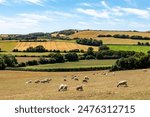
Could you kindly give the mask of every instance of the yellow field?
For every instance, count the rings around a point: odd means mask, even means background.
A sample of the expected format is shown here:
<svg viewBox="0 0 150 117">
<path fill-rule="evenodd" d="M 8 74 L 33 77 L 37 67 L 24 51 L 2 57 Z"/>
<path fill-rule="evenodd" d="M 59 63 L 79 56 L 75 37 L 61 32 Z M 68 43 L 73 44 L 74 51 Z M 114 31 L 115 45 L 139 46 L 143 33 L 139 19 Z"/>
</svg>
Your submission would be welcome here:
<svg viewBox="0 0 150 117">
<path fill-rule="evenodd" d="M 82 49 L 86 51 L 87 50 L 89 46 L 82 45 L 74 43 L 65 42 L 61 41 L 63 42 L 49 41 L 51 42 L 18 42 L 17 46 L 13 49 L 17 49 L 21 51 L 25 50 L 29 47 L 35 47 L 39 45 L 45 46 L 44 47 L 48 50 L 61 50 L 62 51 L 66 50 L 69 51 L 67 50 L 80 49 L 81 50 Z M 93 50 L 97 50 L 99 48 L 95 47 L 92 47 L 95 49 Z"/>
<path fill-rule="evenodd" d="M 142 32 L 131 32 L 115 31 L 81 31 L 72 35 L 70 35 L 70 38 L 77 38 L 75 37 L 84 38 L 93 38 L 98 40 L 102 40 L 104 44 L 137 44 L 137 42 L 150 42 L 150 40 L 143 40 L 145 41 L 138 40 L 126 39 L 122 39 L 110 37 L 104 37 L 98 38 L 97 36 L 101 34 L 101 35 L 105 35 L 110 34 L 110 35 L 119 34 L 124 34 L 132 36 L 133 35 L 137 35 L 145 37 L 150 37 L 150 33 Z"/>
<path fill-rule="evenodd" d="M 141 70 L 121 71 L 113 73 L 106 71 L 97 71 L 75 72 L 32 72 L 10 71 L 0 71 L 0 99 L 4 100 L 5 99 L 19 100 L 20 99 L 33 99 L 37 100 L 41 99 L 52 100 L 65 100 L 69 99 L 69 100 L 73 99 L 84 100 L 92 100 L 109 99 L 124 100 L 122 99 L 132 100 L 132 99 L 136 100 L 141 99 L 139 100 L 150 99 L 150 69 L 149 69 L 145 72 Z M 26 84 L 25 82 L 30 80 L 34 81 L 35 80 L 41 80 L 46 78 L 50 78 L 53 80 L 49 83 L 43 84 L 34 84 L 36 83 Z M 68 86 L 68 91 L 64 92 L 58 92 L 58 88 L 60 84 L 67 84 Z M 127 80 L 128 84 L 128 87 L 121 87 L 117 88 L 117 83 L 122 80 Z M 79 92 L 75 90 L 75 89 L 77 85 L 83 85 L 84 91 Z M 84 76 L 89 76 L 90 79 L 88 83 L 82 83 Z M 75 81 L 71 79 L 72 75 L 76 75 L 79 77 L 79 81 Z M 67 80 L 67 82 L 63 81 L 64 77 L 65 75 Z M 107 75 L 103 75 L 103 73 L 107 73 Z"/>
</svg>

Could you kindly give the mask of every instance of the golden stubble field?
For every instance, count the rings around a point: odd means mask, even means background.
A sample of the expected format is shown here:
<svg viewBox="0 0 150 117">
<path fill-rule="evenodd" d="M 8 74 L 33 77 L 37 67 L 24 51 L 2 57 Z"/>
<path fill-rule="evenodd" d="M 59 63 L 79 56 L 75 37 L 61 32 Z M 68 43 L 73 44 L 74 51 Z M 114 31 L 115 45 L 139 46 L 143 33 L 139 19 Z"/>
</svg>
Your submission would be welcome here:
<svg viewBox="0 0 150 117">
<path fill-rule="evenodd" d="M 150 99 L 150 69 L 149 69 L 145 72 L 142 70 L 120 71 L 113 74 L 112 72 L 104 71 L 99 71 L 77 72 L 34 72 L 12 71 L 0 71 L 0 99 L 2 100 L 6 99 L 7 100 L 39 100 L 91 100 L 102 100 L 106 99 L 111 100 L 125 100 L 123 99 L 132 100 L 139 100 Z M 36 84 L 34 83 L 28 84 L 24 83 L 29 80 L 35 80 L 44 79 L 47 78 L 52 78 L 52 82 L 45 84 Z M 129 87 L 121 87 L 117 88 L 116 86 L 119 80 L 120 81 L 122 80 L 127 80 L 128 82 Z M 58 88 L 60 84 L 67 84 L 68 86 L 68 91 L 62 92 L 58 92 Z M 84 76 L 89 76 L 90 78 L 89 82 L 87 84 L 83 84 L 82 80 Z M 82 84 L 83 85 L 84 89 L 84 91 L 76 91 L 75 89 L 77 85 L 81 85 Z M 71 79 L 71 75 L 75 75 L 79 76 L 79 81 L 75 81 Z M 67 78 L 67 82 L 63 81 L 64 76 L 68 77 Z M 108 73 L 108 75 L 103 75 L 103 73 Z"/>
<path fill-rule="evenodd" d="M 80 50 L 82 49 L 86 51 L 87 50 L 89 46 L 77 44 L 75 43 L 65 42 L 61 41 L 63 42 L 51 41 L 49 42 L 18 42 L 17 46 L 13 49 L 17 49 L 21 51 L 25 50 L 30 47 L 35 47 L 39 45 L 45 46 L 44 47 L 48 50 L 59 50 L 63 51 L 65 50 L 67 51 L 75 49 L 80 49 Z M 96 50 L 98 50 L 98 48 L 96 47 L 92 47 Z"/>
<path fill-rule="evenodd" d="M 69 36 L 71 38 L 77 38 L 75 37 L 84 38 L 91 38 L 99 40 L 102 40 L 104 44 L 137 44 L 137 42 L 150 42 L 150 40 L 140 40 L 126 39 L 122 39 L 110 37 L 100 37 L 102 38 L 96 37 L 101 34 L 102 35 L 108 35 L 108 34 L 112 35 L 119 34 L 123 34 L 131 36 L 136 35 L 146 37 L 150 37 L 150 33 L 146 32 L 129 32 L 125 31 L 127 32 L 123 31 L 97 31 L 91 30 L 89 31 L 81 31 L 79 32 Z"/>
</svg>

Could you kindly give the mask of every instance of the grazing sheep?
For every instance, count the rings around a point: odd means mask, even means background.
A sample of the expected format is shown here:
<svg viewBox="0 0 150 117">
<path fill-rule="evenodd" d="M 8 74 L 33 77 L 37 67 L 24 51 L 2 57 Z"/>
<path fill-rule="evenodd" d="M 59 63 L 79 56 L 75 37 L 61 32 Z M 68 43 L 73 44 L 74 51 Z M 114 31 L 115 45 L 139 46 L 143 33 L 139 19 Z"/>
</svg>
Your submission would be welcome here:
<svg viewBox="0 0 150 117">
<path fill-rule="evenodd" d="M 88 83 L 88 81 L 89 80 L 85 79 L 81 82 L 86 83 Z"/>
<path fill-rule="evenodd" d="M 35 80 L 34 83 L 40 83 L 40 80 Z"/>
<path fill-rule="evenodd" d="M 28 84 L 32 83 L 32 80 L 30 80 L 25 83 Z"/>
<path fill-rule="evenodd" d="M 77 77 L 78 76 L 72 75 L 72 78 L 70 79 L 73 79 Z"/>
<path fill-rule="evenodd" d="M 89 80 L 89 77 L 85 76 L 84 78 L 85 80 Z"/>
<path fill-rule="evenodd" d="M 68 87 L 66 84 L 63 86 L 63 91 L 67 91 Z"/>
<path fill-rule="evenodd" d="M 115 72 L 112 72 L 112 75 L 115 75 Z"/>
<path fill-rule="evenodd" d="M 125 87 L 128 87 L 127 82 L 126 80 L 122 80 L 124 81 L 120 81 L 117 85 L 118 88 L 120 85 L 121 85 Z"/>
<path fill-rule="evenodd" d="M 76 77 L 75 76 L 74 80 L 78 81 L 80 80 Z"/>
<path fill-rule="evenodd" d="M 60 91 L 64 89 L 64 85 L 62 83 L 59 87 L 58 91 Z"/>
<path fill-rule="evenodd" d="M 84 86 L 80 85 L 76 87 L 76 90 L 79 91 L 83 91 L 83 87 Z"/>
<path fill-rule="evenodd" d="M 59 91 L 67 91 L 68 90 L 68 86 L 65 84 L 66 85 L 62 84 L 59 86 L 58 92 Z"/>
<path fill-rule="evenodd" d="M 53 79 L 43 79 L 45 80 L 41 80 L 40 83 L 48 83 Z"/>
</svg>

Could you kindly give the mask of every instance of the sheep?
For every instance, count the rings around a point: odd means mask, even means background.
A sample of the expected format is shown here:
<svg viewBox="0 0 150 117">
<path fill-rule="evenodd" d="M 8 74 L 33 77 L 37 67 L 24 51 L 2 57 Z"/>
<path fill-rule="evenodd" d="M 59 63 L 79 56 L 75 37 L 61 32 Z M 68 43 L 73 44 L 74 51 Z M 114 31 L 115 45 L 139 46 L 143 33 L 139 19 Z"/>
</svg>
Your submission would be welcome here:
<svg viewBox="0 0 150 117">
<path fill-rule="evenodd" d="M 88 80 L 87 79 L 83 79 L 82 83 L 83 82 L 84 83 L 88 83 Z"/>
<path fill-rule="evenodd" d="M 64 85 L 62 83 L 59 87 L 58 91 L 60 91 L 64 89 Z"/>
<path fill-rule="evenodd" d="M 59 86 L 58 92 L 59 91 L 67 91 L 68 90 L 68 86 L 65 84 L 66 85 L 62 84 Z"/>
<path fill-rule="evenodd" d="M 43 79 L 45 80 L 41 80 L 40 83 L 48 83 L 53 79 Z"/>
<path fill-rule="evenodd" d="M 35 80 L 34 83 L 40 83 L 40 80 Z"/>
<path fill-rule="evenodd" d="M 147 70 L 145 69 L 143 69 L 143 72 L 147 72 Z"/>
<path fill-rule="evenodd" d="M 66 84 L 63 86 L 63 91 L 67 91 L 68 87 Z"/>
<path fill-rule="evenodd" d="M 72 75 L 72 78 L 70 79 L 73 79 L 77 77 L 77 76 Z"/>
<path fill-rule="evenodd" d="M 30 80 L 25 83 L 28 84 L 32 83 L 32 80 Z"/>
<path fill-rule="evenodd" d="M 84 86 L 80 85 L 76 87 L 76 90 L 79 91 L 83 91 L 83 87 Z"/>
<path fill-rule="evenodd" d="M 84 78 L 85 80 L 89 80 L 89 77 L 85 76 Z"/>
<path fill-rule="evenodd" d="M 121 84 L 122 85 L 125 87 L 128 87 L 127 82 L 126 80 L 122 80 L 124 81 L 120 81 L 117 85 L 118 88 Z"/>
<path fill-rule="evenodd" d="M 76 77 L 75 76 L 74 80 L 78 81 L 80 80 Z"/>
</svg>

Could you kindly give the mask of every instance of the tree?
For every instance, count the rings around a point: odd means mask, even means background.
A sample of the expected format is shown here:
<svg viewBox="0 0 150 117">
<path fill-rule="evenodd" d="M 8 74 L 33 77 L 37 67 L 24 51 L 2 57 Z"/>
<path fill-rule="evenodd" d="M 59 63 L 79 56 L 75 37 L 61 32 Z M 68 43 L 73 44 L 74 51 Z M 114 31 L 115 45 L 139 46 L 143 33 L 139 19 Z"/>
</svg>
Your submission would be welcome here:
<svg viewBox="0 0 150 117">
<path fill-rule="evenodd" d="M 101 45 L 103 46 L 99 46 L 99 51 L 104 50 L 109 50 L 110 48 L 106 45 Z"/>
<path fill-rule="evenodd" d="M 9 67 L 15 67 L 16 64 L 18 64 L 17 59 L 15 58 L 16 57 L 10 54 L 7 55 L 3 55 L 4 61 L 8 68 Z"/>
<path fill-rule="evenodd" d="M 68 61 L 78 61 L 79 59 L 78 60 L 78 55 L 76 53 L 72 52 L 65 54 L 65 59 Z"/>
</svg>

